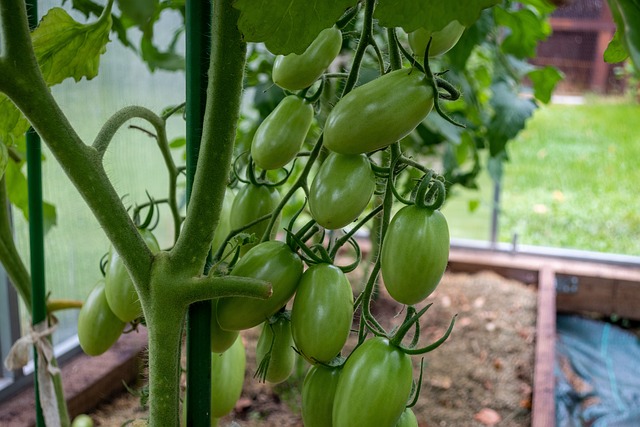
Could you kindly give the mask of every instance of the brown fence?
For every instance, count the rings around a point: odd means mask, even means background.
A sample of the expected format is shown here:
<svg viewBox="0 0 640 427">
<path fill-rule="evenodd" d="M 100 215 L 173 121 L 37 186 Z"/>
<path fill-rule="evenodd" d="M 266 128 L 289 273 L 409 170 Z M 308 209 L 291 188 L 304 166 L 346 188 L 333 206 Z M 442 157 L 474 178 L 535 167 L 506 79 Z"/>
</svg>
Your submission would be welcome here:
<svg viewBox="0 0 640 427">
<path fill-rule="evenodd" d="M 616 93 L 622 90 L 623 82 L 616 78 L 614 70 L 621 64 L 606 64 L 603 59 L 603 54 L 615 31 L 615 25 L 605 0 L 572 0 L 559 7 L 551 17 L 551 24 L 554 32 L 547 40 L 539 45 L 536 58 L 532 62 L 538 65 L 553 65 L 565 73 L 566 78 L 558 87 L 559 93 L 581 93 L 587 91 L 603 93 Z"/>
</svg>

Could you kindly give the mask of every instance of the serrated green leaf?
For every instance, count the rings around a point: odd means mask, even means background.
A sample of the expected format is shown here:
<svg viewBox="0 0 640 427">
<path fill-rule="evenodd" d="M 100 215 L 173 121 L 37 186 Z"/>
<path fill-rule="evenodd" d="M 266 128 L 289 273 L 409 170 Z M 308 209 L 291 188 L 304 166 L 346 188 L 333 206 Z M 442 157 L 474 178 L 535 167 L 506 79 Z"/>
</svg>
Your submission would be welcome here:
<svg viewBox="0 0 640 427">
<path fill-rule="evenodd" d="M 28 186 L 27 179 L 22 170 L 24 162 L 18 163 L 9 160 L 5 174 L 7 188 L 7 192 L 10 202 L 23 213 L 25 220 L 29 221 L 28 196 Z M 57 215 L 55 206 L 50 203 L 43 201 L 43 223 L 45 235 L 57 222 Z"/>
<path fill-rule="evenodd" d="M 620 32 L 616 31 L 613 37 L 605 51 L 603 56 L 605 61 L 609 63 L 619 63 L 624 61 L 628 58 L 628 54 L 620 37 Z"/>
<path fill-rule="evenodd" d="M 173 149 L 180 148 L 186 146 L 186 139 L 183 137 L 179 137 L 177 138 L 176 138 L 169 143 L 170 148 Z"/>
<path fill-rule="evenodd" d="M 612 15 L 617 26 L 617 30 L 618 36 L 632 61 L 637 69 L 640 69 L 640 24 L 640 0 L 608 0 Z"/>
<path fill-rule="evenodd" d="M 494 94 L 491 100 L 491 104 L 494 111 L 492 118 L 488 125 L 487 136 L 490 146 L 490 155 L 494 157 L 504 152 L 507 142 L 516 137 L 519 132 L 525 128 L 527 119 L 531 117 L 536 108 L 536 106 L 533 100 L 520 97 L 518 93 L 514 91 L 512 87 L 505 82 L 500 81 L 494 84 L 492 88 Z"/>
<path fill-rule="evenodd" d="M 551 27 L 548 21 L 544 19 L 529 9 L 521 9 L 516 11 L 512 11 L 497 7 L 494 12 L 496 23 L 509 28 L 509 33 L 505 38 L 502 44 L 502 50 L 519 58 L 533 58 L 536 54 L 536 49 L 538 42 L 547 38 L 551 33 Z"/>
<path fill-rule="evenodd" d="M 533 85 L 534 93 L 535 98 L 546 104 L 550 102 L 554 90 L 558 82 L 562 80 L 564 76 L 559 70 L 551 66 L 546 66 L 546 67 L 533 70 L 527 74 Z"/>
<path fill-rule="evenodd" d="M 29 127 L 29 123 L 20 111 L 6 95 L 0 93 L 0 142 L 8 146 L 14 145 L 17 139 L 18 139 L 26 132 Z"/>
<path fill-rule="evenodd" d="M 303 53 L 319 33 L 324 29 L 332 26 L 348 8 L 356 4 L 357 0 L 330 0 L 318 1 L 311 3 L 306 0 L 237 0 L 233 6 L 241 12 L 238 25 L 247 42 L 264 42 L 267 48 L 274 54 Z"/>
<path fill-rule="evenodd" d="M 106 45 L 109 41 L 109 34 L 112 24 L 110 11 L 106 13 L 94 23 L 88 24 L 82 24 L 75 21 L 63 8 L 53 8 L 43 18 L 39 25 L 33 33 L 32 38 L 35 54 L 46 82 L 50 86 L 57 84 L 71 76 L 76 82 L 85 77 L 89 80 L 95 77 L 98 73 L 100 55 L 106 51 Z"/>
<path fill-rule="evenodd" d="M 466 27 L 471 26 L 479 17 L 482 10 L 498 4 L 500 0 L 423 0 L 419 1 L 413 0 L 380 0 L 373 15 L 383 27 L 402 27 L 407 33 L 422 28 L 434 31 L 438 31 L 455 19 Z"/>
</svg>

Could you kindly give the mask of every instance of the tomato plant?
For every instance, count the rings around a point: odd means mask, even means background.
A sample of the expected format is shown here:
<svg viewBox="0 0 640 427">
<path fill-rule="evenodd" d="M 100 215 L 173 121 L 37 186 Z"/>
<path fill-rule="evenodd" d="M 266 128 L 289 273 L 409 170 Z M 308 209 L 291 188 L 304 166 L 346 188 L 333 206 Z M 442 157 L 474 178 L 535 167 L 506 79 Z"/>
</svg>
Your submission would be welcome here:
<svg viewBox="0 0 640 427">
<path fill-rule="evenodd" d="M 237 337 L 231 346 L 225 352 L 212 354 L 211 363 L 211 373 L 212 377 L 211 390 L 211 418 L 220 418 L 231 412 L 240 396 L 242 391 L 245 373 L 246 359 L 245 348 L 241 338 Z"/>
<path fill-rule="evenodd" d="M 366 341 L 357 348 L 348 358 L 340 374 L 335 394 L 333 410 L 333 427 L 344 427 L 356 425 L 366 427 L 393 427 L 399 419 L 404 409 L 411 392 L 413 377 L 412 363 L 409 356 L 383 338 L 377 337 Z"/>
<path fill-rule="evenodd" d="M 230 274 L 234 276 L 248 277 L 268 281 L 272 286 L 273 293 L 267 301 L 256 299 L 236 297 L 229 297 L 220 299 L 217 304 L 217 317 L 220 328 L 228 330 L 237 330 L 248 329 L 258 325 L 266 320 L 283 307 L 293 296 L 302 274 L 302 260 L 285 243 L 278 241 L 269 241 L 260 244 L 249 250 L 234 267 Z"/>
<path fill-rule="evenodd" d="M 284 166 L 296 157 L 310 128 L 314 115 L 312 106 L 305 100 L 295 95 L 291 95 L 284 98 L 278 105 L 260 125 L 255 134 L 251 146 L 251 155 L 256 165 L 265 170 L 277 169 Z"/>
<path fill-rule="evenodd" d="M 330 153 L 320 167 L 311 184 L 309 203 L 309 208 L 312 216 L 320 225 L 328 229 L 336 229 L 344 227 L 356 219 L 365 209 L 374 193 L 376 181 L 368 159 L 365 155 L 344 155 L 336 153 Z"/>
<path fill-rule="evenodd" d="M 387 291 L 395 300 L 404 304 L 411 305 L 421 302 L 435 289 L 444 273 L 448 262 L 449 246 L 449 232 L 446 220 L 440 211 L 414 206 L 406 206 L 396 213 L 391 222 L 383 243 L 381 258 L 382 274 Z"/>
<path fill-rule="evenodd" d="M 37 28 L 32 8 L 17 0 L 0 0 L 0 93 L 0 168 L 7 157 L 13 179 L 22 175 L 21 137 L 30 125 L 42 139 L 87 204 L 112 245 L 105 285 L 99 284 L 81 308 L 78 332 L 81 344 L 89 355 L 105 351 L 122 331 L 125 322 L 143 317 L 149 339 L 149 426 L 175 426 L 179 424 L 181 334 L 188 317 L 187 425 L 209 425 L 212 385 L 208 384 L 211 350 L 231 352 L 238 331 L 266 322 L 260 348 L 265 374 L 274 381 L 284 380 L 296 344 L 312 363 L 322 361 L 335 369 L 324 381 L 309 379 L 308 396 L 317 396 L 320 386 L 329 392 L 316 402 L 324 412 L 332 399 L 332 425 L 394 425 L 400 418 L 411 391 L 411 356 L 426 353 L 444 342 L 453 328 L 432 345 L 420 347 L 418 322 L 427 308 L 406 307 L 406 320 L 390 335 L 370 311 L 380 271 L 391 294 L 403 304 L 416 304 L 436 287 L 447 259 L 446 221 L 428 198 L 435 195 L 420 183 L 413 198 L 394 186 L 408 170 L 423 176 L 421 183 L 442 182 L 436 197 L 444 198 L 445 184 L 473 187 L 482 166 L 480 150 L 488 149 L 492 164 L 504 157 L 507 144 L 523 127 L 538 101 L 518 97 L 517 89 L 529 70 L 546 72 L 523 62 L 540 35 L 550 10 L 533 1 L 522 5 L 541 27 L 521 34 L 512 3 L 480 2 L 464 6 L 428 0 L 417 3 L 368 0 L 324 2 L 311 8 L 303 1 L 256 6 L 247 0 L 199 2 L 144 2 L 144 6 L 115 8 L 110 0 L 103 7 L 97 2 L 66 2 L 88 18 L 80 24 L 61 8 L 51 9 Z M 179 69 L 187 63 L 187 104 L 169 107 L 157 113 L 139 105 L 126 107 L 109 117 L 92 142 L 85 141 L 63 114 L 49 87 L 68 79 L 94 78 L 112 30 L 153 69 Z M 166 205 L 171 216 L 170 240 L 164 251 L 149 242 L 110 179 L 104 163 L 117 131 L 133 118 L 144 123 L 132 126 L 156 140 L 170 182 L 167 194 L 149 196 L 147 206 Z M 421 65 L 397 38 L 400 30 L 412 31 L 425 23 L 444 30 L 453 17 L 468 30 L 432 70 L 428 57 Z M 9 215 L 0 209 L 0 259 L 27 306 L 39 298 L 31 294 L 31 279 L 13 242 Z M 165 11 L 186 19 L 187 61 L 181 57 L 179 30 L 169 47 L 157 47 L 152 29 Z M 364 236 L 381 239 L 384 248 L 372 244 L 372 264 L 355 301 L 342 272 L 358 268 L 361 256 L 358 240 Z M 187 156 L 174 156 L 167 120 L 185 118 Z M 0 199 L 26 212 L 24 193 L 5 177 L 0 188 Z M 294 304 L 293 340 L 283 308 L 296 292 L 305 262 L 309 268 Z M 358 345 L 343 366 L 335 359 L 352 327 Z M 470 155 L 433 160 L 422 154 L 447 152 L 466 141 Z M 310 205 L 294 215 L 287 227 L 280 228 L 280 215 L 288 216 L 303 196 Z M 58 392 L 61 426 L 69 425 L 64 396 Z M 528 48 L 518 51 L 512 38 L 494 35 L 520 33 Z M 350 265 L 337 267 L 338 254 L 356 258 Z M 49 310 L 79 306 L 50 300 Z M 410 346 L 401 343 L 410 328 L 417 330 Z M 549 85 L 539 85 L 533 92 L 550 95 Z M 307 396 L 305 412 L 318 414 Z M 233 191 L 236 195 L 229 209 L 223 202 Z M 435 33 L 430 53 L 441 50 Z M 510 63 L 508 75 L 491 75 Z M 252 139 L 251 159 L 241 157 Z M 234 242 L 211 256 L 228 237 Z M 52 381 L 62 390 L 60 376 L 52 373 Z M 278 170 L 296 158 L 297 162 L 285 172 Z M 514 27 L 493 31 L 503 22 Z M 127 30 L 136 30 L 134 43 Z M 207 301 L 216 301 L 211 314 Z M 241 177 L 238 165 L 248 167 Z M 483 11 L 494 6 L 497 14 Z M 467 93 L 461 99 L 457 86 Z M 413 276 L 418 286 L 408 286 Z"/>
<path fill-rule="evenodd" d="M 464 31 L 465 27 L 457 21 L 453 20 L 443 28 L 437 31 L 431 31 L 425 28 L 421 28 L 408 34 L 409 45 L 416 56 L 423 57 L 430 39 L 431 43 L 429 47 L 429 55 L 435 57 L 443 54 L 449 51 L 458 42 Z"/>
<path fill-rule="evenodd" d="M 100 281 L 95 286 L 83 304 L 78 316 L 78 339 L 83 350 L 86 354 L 94 356 L 102 354 L 112 346 L 120 336 L 124 329 L 125 323 L 116 316 L 109 307 L 105 293 L 105 286 L 104 281 Z"/>
<path fill-rule="evenodd" d="M 323 427 L 332 425 L 332 417 L 335 393 L 337 386 L 341 369 L 338 367 L 329 367 L 321 365 L 315 365 L 310 368 L 305 377 L 302 388 L 302 414 L 303 422 L 305 427 Z"/>
<path fill-rule="evenodd" d="M 272 77 L 275 84 L 285 89 L 292 90 L 299 90 L 304 89 L 310 86 L 319 78 L 325 70 L 333 61 L 339 53 L 342 43 L 342 32 L 334 26 L 321 31 L 316 38 L 302 54 L 298 55 L 294 53 L 287 55 L 278 55 L 274 61 Z"/>
<path fill-rule="evenodd" d="M 401 69 L 386 74 L 353 90 L 338 102 L 327 118 L 324 130 L 325 145 L 328 149 L 343 154 L 358 154 L 370 152 L 383 148 L 403 138 L 418 126 L 430 112 L 434 104 L 434 95 L 432 87 L 428 85 L 424 75 L 415 69 Z M 374 122 L 370 117 L 378 117 Z"/>
<path fill-rule="evenodd" d="M 276 188 L 265 185 L 257 185 L 250 183 L 241 188 L 238 192 L 232 204 L 230 216 L 230 225 L 232 229 L 243 227 L 260 218 L 273 212 L 279 201 L 279 194 Z M 258 240 L 261 239 L 267 227 L 267 222 L 263 221 L 253 225 L 246 229 L 245 232 L 251 234 L 255 234 Z M 241 249 L 243 254 L 256 244 L 246 244 Z"/>
<path fill-rule="evenodd" d="M 256 362 L 258 366 L 255 376 L 262 381 L 267 381 L 274 384 L 280 383 L 286 380 L 292 373 L 295 361 L 296 355 L 292 348 L 293 344 L 290 319 L 286 316 L 276 316 L 274 320 L 264 322 L 260 336 L 256 346 Z"/>
<path fill-rule="evenodd" d="M 339 353 L 346 342 L 352 325 L 353 309 L 353 296 L 351 286 L 344 273 L 338 268 L 330 264 L 324 264 L 311 265 L 304 273 L 300 281 L 292 307 L 291 321 L 292 333 L 297 350 L 310 361 L 329 362 Z"/>
<path fill-rule="evenodd" d="M 403 412 L 395 427 L 418 427 L 418 422 L 415 414 L 411 408 L 406 408 Z"/>
<path fill-rule="evenodd" d="M 111 247 L 109 254 L 106 274 L 105 279 L 105 294 L 111 310 L 124 322 L 130 322 L 142 315 L 142 307 L 137 293 L 134 287 L 133 282 L 119 254 Z M 151 231 L 147 229 L 141 229 L 140 233 L 152 253 L 156 253 L 160 250 L 158 242 Z"/>
</svg>

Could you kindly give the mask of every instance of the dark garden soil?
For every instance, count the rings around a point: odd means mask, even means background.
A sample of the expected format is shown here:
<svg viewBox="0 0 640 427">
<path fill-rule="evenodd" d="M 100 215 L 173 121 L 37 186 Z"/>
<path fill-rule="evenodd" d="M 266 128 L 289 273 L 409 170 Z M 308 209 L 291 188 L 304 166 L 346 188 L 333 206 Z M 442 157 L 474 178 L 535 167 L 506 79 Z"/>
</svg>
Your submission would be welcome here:
<svg viewBox="0 0 640 427">
<path fill-rule="evenodd" d="M 421 427 L 460 426 L 493 426 L 510 427 L 530 425 L 535 338 L 536 304 L 535 288 L 486 272 L 474 275 L 447 274 L 436 291 L 427 301 L 435 303 L 421 320 L 422 335 L 420 343 L 427 344 L 442 336 L 454 314 L 458 314 L 455 328 L 448 341 L 439 348 L 425 356 L 425 371 L 420 399 L 414 409 Z M 278 385 L 262 384 L 253 379 L 255 368 L 254 351 L 258 330 L 251 330 L 243 333 L 247 351 L 247 368 L 244 392 L 233 413 L 221 420 L 220 426 L 302 426 L 299 391 L 306 368 L 302 362 L 290 380 Z M 103 404 L 91 415 L 99 426 L 120 426 L 128 420 L 145 417 L 146 413 L 138 397 L 125 393 L 110 402 Z M 397 313 L 402 307 L 382 293 L 373 306 L 375 316 L 388 330 L 405 316 Z M 417 379 L 420 360 L 416 357 L 413 362 Z"/>
</svg>

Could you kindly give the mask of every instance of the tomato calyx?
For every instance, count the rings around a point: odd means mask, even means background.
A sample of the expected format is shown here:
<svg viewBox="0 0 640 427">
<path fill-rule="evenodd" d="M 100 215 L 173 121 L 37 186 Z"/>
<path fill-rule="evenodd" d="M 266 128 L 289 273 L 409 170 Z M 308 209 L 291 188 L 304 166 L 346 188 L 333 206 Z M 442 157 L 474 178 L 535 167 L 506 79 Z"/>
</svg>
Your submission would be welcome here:
<svg viewBox="0 0 640 427">
<path fill-rule="evenodd" d="M 286 310 L 284 306 L 282 309 L 265 321 L 263 328 L 271 328 L 271 340 L 269 344 L 268 349 L 264 356 L 258 363 L 254 376 L 260 383 L 265 383 L 267 374 L 271 360 L 271 357 L 276 340 L 276 336 L 274 328 L 274 325 L 279 322 L 291 322 L 291 311 Z"/>
<path fill-rule="evenodd" d="M 280 168 L 285 172 L 285 176 L 279 180 L 274 182 L 267 179 L 267 170 L 262 170 L 259 175 L 256 172 L 256 165 L 252 158 L 249 149 L 236 157 L 233 164 L 233 171 L 235 179 L 244 184 L 252 184 L 257 186 L 278 187 L 286 183 L 293 172 L 296 159 L 294 159 L 290 169 L 284 167 Z M 245 156 L 247 157 L 246 170 L 243 178 L 242 174 L 239 171 L 239 163 Z"/>
</svg>

